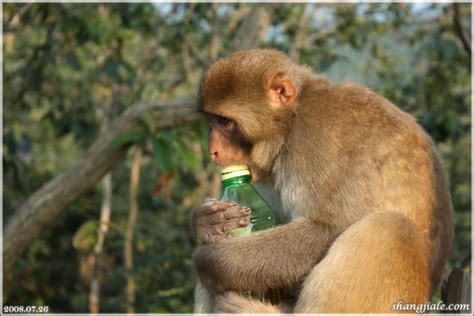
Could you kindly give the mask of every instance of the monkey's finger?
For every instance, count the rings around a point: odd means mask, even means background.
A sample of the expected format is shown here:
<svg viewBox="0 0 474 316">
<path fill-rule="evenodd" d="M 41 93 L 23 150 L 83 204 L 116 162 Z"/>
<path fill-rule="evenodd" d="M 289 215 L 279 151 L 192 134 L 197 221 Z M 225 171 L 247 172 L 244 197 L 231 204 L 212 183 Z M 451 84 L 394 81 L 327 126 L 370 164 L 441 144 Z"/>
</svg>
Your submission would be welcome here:
<svg viewBox="0 0 474 316">
<path fill-rule="evenodd" d="M 248 226 L 250 222 L 250 217 L 248 216 L 249 217 L 245 217 L 227 222 L 222 224 L 222 230 L 227 234 L 232 230 L 238 228 L 240 228 Z"/>
<path fill-rule="evenodd" d="M 203 244 L 222 239 L 226 236 L 223 229 L 222 225 L 207 225 L 205 230 L 200 230 L 197 236 L 197 239 L 199 244 Z M 221 236 L 223 237 L 218 237 Z"/>
<path fill-rule="evenodd" d="M 237 203 L 233 201 L 227 201 L 225 202 L 214 200 L 206 202 L 202 204 L 198 211 L 199 213 L 204 214 L 209 214 L 220 211 L 223 211 L 230 207 L 237 205 Z"/>
<path fill-rule="evenodd" d="M 209 235 L 202 236 L 198 239 L 198 243 L 201 244 L 206 244 L 211 243 L 229 238 L 230 238 L 230 236 L 225 234 L 217 234 L 213 235 L 211 234 L 207 234 Z"/>
<path fill-rule="evenodd" d="M 246 217 L 238 220 L 229 221 L 224 223 L 220 223 L 215 225 L 210 226 L 210 235 L 224 235 L 228 233 L 228 231 L 235 228 L 244 227 L 248 225 L 250 221 L 250 217 Z"/>
<path fill-rule="evenodd" d="M 237 218 L 230 221 L 213 225 L 208 225 L 206 230 L 199 233 L 197 239 L 199 244 L 203 244 L 221 240 L 231 237 L 230 231 L 234 229 L 248 226 L 250 222 L 250 216 L 242 218 Z"/>
<path fill-rule="evenodd" d="M 229 238 L 229 236 L 225 234 L 221 235 L 214 235 L 210 236 L 208 240 L 206 241 L 209 242 L 214 242 L 222 240 Z"/>
<path fill-rule="evenodd" d="M 224 235 L 225 233 L 223 224 L 221 223 L 222 224 L 211 225 L 210 228 L 210 234 L 213 235 Z"/>
<path fill-rule="evenodd" d="M 233 201 L 216 201 L 211 205 L 210 210 L 214 212 L 219 211 L 224 211 L 229 208 L 237 205 L 237 202 Z"/>
<path fill-rule="evenodd" d="M 227 208 L 224 212 L 224 215 L 226 219 L 230 219 L 234 218 L 243 217 L 249 216 L 251 213 L 251 209 L 247 206 L 242 207 L 236 206 L 235 206 Z"/>
<path fill-rule="evenodd" d="M 228 208 L 221 212 L 215 212 L 207 215 L 205 220 L 202 221 L 206 221 L 211 224 L 219 224 L 227 221 L 230 219 L 248 216 L 252 213 L 249 207 L 242 207 L 234 206 Z"/>
</svg>

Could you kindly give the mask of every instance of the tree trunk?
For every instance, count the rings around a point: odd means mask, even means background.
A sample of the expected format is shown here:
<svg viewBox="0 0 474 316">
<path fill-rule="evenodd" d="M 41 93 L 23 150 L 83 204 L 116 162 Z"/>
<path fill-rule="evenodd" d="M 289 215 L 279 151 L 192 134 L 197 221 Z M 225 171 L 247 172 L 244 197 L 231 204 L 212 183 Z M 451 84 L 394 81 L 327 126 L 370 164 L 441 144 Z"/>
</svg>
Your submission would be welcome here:
<svg viewBox="0 0 474 316">
<path fill-rule="evenodd" d="M 8 270 L 13 262 L 22 254 L 41 233 L 47 227 L 54 223 L 59 215 L 63 213 L 71 202 L 88 190 L 92 189 L 96 184 L 125 154 L 131 144 L 127 144 L 117 148 L 111 148 L 111 142 L 118 136 L 137 131 L 146 131 L 146 128 L 140 118 L 146 116 L 153 118 L 154 124 L 157 130 L 179 126 L 195 121 L 200 117 L 189 99 L 149 103 L 144 103 L 131 107 L 115 120 L 109 129 L 100 136 L 83 158 L 41 187 L 20 206 L 10 221 L 6 222 L 3 245 L 3 263 L 4 270 Z"/>
<path fill-rule="evenodd" d="M 271 15 L 268 9 L 273 9 L 276 5 L 264 4 L 258 4 L 251 10 L 247 19 L 243 22 L 241 26 L 237 31 L 231 47 L 233 51 L 242 49 L 246 49 L 257 48 L 266 34 L 271 21 Z"/>
<path fill-rule="evenodd" d="M 305 41 L 305 34 L 307 34 L 306 30 L 311 16 L 313 15 L 317 4 L 312 4 L 308 4 L 302 5 L 296 33 L 292 44 L 289 50 L 289 55 L 291 59 L 297 63 L 299 63 L 299 53 Z"/>
<path fill-rule="evenodd" d="M 104 241 L 107 234 L 110 221 L 112 196 L 112 173 L 110 172 L 103 177 L 103 196 L 101 209 L 100 222 L 98 230 L 98 239 L 94 249 L 93 270 L 91 281 L 91 285 L 89 297 L 89 311 L 96 314 L 99 312 L 100 292 L 100 280 L 101 258 Z"/>
<path fill-rule="evenodd" d="M 143 131 L 147 130 L 139 118 L 150 115 L 154 120 L 156 129 L 171 128 L 189 123 L 198 119 L 199 115 L 194 109 L 193 102 L 188 100 L 175 100 L 142 104 L 131 107 L 115 120 L 110 129 L 99 138 L 84 157 L 69 168 L 48 182 L 27 199 L 18 209 L 12 219 L 8 222 L 4 232 L 3 253 L 3 264 L 4 270 L 9 269 L 11 265 L 31 244 L 41 233 L 44 229 L 53 224 L 56 220 L 67 208 L 69 204 L 86 191 L 91 189 L 125 154 L 131 143 L 114 149 L 110 147 L 112 140 L 121 135 L 134 131 Z M 271 11 L 279 6 L 279 4 L 257 4 L 250 12 L 248 16 L 240 25 L 232 42 L 231 51 L 258 47 L 263 40 L 271 21 Z"/>
<path fill-rule="evenodd" d="M 125 265 L 127 272 L 127 285 L 126 290 L 127 308 L 127 312 L 131 314 L 135 313 L 134 303 L 135 305 L 135 293 L 136 285 L 134 276 L 132 275 L 133 271 L 133 241 L 134 229 L 138 212 L 138 201 L 137 197 L 142 153 L 141 148 L 136 147 L 133 153 L 132 160 L 130 177 L 129 198 L 129 207 L 130 205 L 129 215 L 126 232 L 125 231 L 124 248 L 124 255 Z"/>
<path fill-rule="evenodd" d="M 459 38 L 460 39 L 464 49 L 470 55 L 472 54 L 471 49 L 472 51 L 472 45 L 471 40 L 468 36 L 464 30 L 461 22 L 460 9 L 459 4 L 454 2 L 453 7 L 453 21 L 456 33 Z"/>
</svg>

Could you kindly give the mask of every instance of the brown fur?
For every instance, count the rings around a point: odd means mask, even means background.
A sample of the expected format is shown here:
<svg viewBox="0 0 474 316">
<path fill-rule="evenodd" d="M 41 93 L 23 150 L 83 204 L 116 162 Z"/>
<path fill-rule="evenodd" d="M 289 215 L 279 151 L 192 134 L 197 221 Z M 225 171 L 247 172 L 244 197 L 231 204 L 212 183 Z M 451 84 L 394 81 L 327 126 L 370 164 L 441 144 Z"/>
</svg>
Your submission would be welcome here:
<svg viewBox="0 0 474 316">
<path fill-rule="evenodd" d="M 441 161 L 432 141 L 411 116 L 366 88 L 353 84 L 332 84 L 325 79 L 314 75 L 306 68 L 294 64 L 281 53 L 270 50 L 251 50 L 237 53 L 216 63 L 206 73 L 201 85 L 199 107 L 202 112 L 229 118 L 235 130 L 249 146 L 236 155 L 234 150 L 240 146 L 231 140 L 224 146 L 209 145 L 221 156 L 215 162 L 220 165 L 238 162 L 248 163 L 255 172 L 263 174 L 280 197 L 282 213 L 278 216 L 290 222 L 270 230 L 239 238 L 232 238 L 199 246 L 194 255 L 194 262 L 201 281 L 211 292 L 244 291 L 263 292 L 271 288 L 288 287 L 301 284 L 302 289 L 295 306 L 295 312 L 389 312 L 392 304 L 400 300 L 410 303 L 423 303 L 429 300 L 440 279 L 453 239 L 453 217 L 448 185 Z M 217 301 L 230 312 L 253 312 L 253 307 L 261 312 L 264 304 L 257 308 L 258 302 L 254 300 L 237 308 L 235 302 L 247 299 L 234 294 L 229 298 L 233 303 L 225 304 L 225 297 Z M 224 134 L 220 128 L 211 129 L 211 138 Z M 226 150 L 234 154 L 226 156 Z"/>
</svg>

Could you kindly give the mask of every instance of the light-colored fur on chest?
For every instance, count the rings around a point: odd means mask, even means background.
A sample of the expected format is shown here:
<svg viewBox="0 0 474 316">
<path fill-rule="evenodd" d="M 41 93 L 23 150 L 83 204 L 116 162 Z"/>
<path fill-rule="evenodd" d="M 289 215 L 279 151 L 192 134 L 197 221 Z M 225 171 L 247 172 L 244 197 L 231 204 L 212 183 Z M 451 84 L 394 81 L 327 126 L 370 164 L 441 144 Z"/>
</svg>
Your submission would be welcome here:
<svg viewBox="0 0 474 316">
<path fill-rule="evenodd" d="M 318 205 L 306 205 L 303 201 L 317 201 L 317 191 L 314 187 L 314 184 L 305 184 L 301 176 L 290 169 L 291 167 L 286 164 L 282 159 L 277 159 L 274 170 L 278 170 L 274 173 L 273 179 L 267 178 L 253 185 L 270 206 L 281 223 L 287 223 L 295 219 L 302 217 L 307 217 L 308 210 L 315 209 Z M 310 194 L 314 196 L 309 198 Z"/>
</svg>

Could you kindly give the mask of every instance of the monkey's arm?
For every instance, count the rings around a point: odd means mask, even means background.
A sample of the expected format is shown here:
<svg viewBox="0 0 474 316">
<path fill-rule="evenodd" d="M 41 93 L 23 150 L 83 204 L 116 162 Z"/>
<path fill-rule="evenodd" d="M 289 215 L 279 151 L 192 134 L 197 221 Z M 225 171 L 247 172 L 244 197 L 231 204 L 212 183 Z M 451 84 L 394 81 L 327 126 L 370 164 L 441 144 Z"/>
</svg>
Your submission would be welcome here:
<svg viewBox="0 0 474 316">
<path fill-rule="evenodd" d="M 263 292 L 270 288 L 276 288 L 291 285 L 301 281 L 322 257 L 329 245 L 337 235 L 337 230 L 328 225 L 302 218 L 285 225 L 247 236 L 229 239 L 218 242 L 199 246 L 193 256 L 193 260 L 201 281 L 207 288 L 216 293 L 230 290 Z"/>
</svg>

